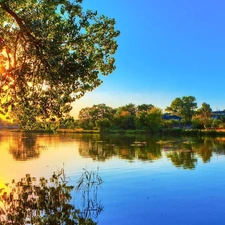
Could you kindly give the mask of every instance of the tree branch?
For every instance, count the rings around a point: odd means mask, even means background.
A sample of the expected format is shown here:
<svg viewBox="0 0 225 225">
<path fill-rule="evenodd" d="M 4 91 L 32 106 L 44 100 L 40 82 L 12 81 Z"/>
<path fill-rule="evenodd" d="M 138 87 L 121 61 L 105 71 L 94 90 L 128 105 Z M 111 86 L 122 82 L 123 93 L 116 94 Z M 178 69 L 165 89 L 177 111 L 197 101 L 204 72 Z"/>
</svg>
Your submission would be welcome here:
<svg viewBox="0 0 225 225">
<path fill-rule="evenodd" d="M 3 9 L 13 17 L 16 21 L 20 28 L 26 30 L 24 24 L 23 25 L 23 20 L 19 17 L 18 16 L 15 12 L 10 9 L 9 6 L 4 3 L 2 3 L 0 4 L 2 9 Z"/>
<path fill-rule="evenodd" d="M 20 33 L 21 37 L 25 38 L 23 39 L 25 40 L 32 43 L 35 47 L 42 63 L 47 67 L 45 68 L 49 68 L 49 66 L 48 62 L 44 59 L 43 55 L 42 48 L 39 42 L 31 33 L 29 29 L 27 28 L 25 23 L 23 19 L 18 16 L 8 5 L 4 3 L 0 3 L 1 8 L 4 10 L 14 18 L 19 27 L 21 32 Z M 25 37 L 25 35 L 28 38 L 27 40 Z"/>
</svg>

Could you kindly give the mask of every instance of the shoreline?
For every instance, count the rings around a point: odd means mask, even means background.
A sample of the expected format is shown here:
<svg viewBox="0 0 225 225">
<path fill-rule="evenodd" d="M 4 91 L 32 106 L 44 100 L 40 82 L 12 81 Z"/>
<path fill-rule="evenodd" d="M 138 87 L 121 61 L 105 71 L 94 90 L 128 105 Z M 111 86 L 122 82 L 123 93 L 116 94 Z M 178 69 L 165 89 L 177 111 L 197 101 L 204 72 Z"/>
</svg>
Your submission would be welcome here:
<svg viewBox="0 0 225 225">
<path fill-rule="evenodd" d="M 102 132 L 99 130 L 93 130 L 73 129 L 57 129 L 56 131 L 50 130 L 27 130 L 4 128 L 0 128 L 0 131 L 18 132 L 37 133 L 49 133 L 53 134 L 56 133 L 60 134 L 69 133 L 77 133 L 98 134 L 122 134 L 126 135 L 137 134 L 141 134 L 157 136 L 172 136 L 170 135 L 177 136 L 200 136 L 198 137 L 205 136 L 225 136 L 225 129 L 210 129 L 206 130 L 192 129 L 174 129 L 166 128 L 168 129 L 163 129 L 156 133 L 153 133 L 147 130 L 109 130 Z"/>
</svg>

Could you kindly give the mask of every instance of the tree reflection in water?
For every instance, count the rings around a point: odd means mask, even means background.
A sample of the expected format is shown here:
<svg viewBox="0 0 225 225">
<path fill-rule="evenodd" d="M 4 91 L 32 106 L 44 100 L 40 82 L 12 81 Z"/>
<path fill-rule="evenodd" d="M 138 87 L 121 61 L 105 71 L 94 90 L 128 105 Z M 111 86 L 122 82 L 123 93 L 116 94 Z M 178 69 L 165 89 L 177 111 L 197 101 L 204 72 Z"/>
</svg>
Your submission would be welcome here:
<svg viewBox="0 0 225 225">
<path fill-rule="evenodd" d="M 171 159 L 171 160 L 175 166 L 184 168 L 185 169 L 193 169 L 196 167 L 198 158 L 201 158 L 204 163 L 210 162 L 211 157 L 212 158 L 213 154 L 220 154 L 224 155 L 225 153 L 225 144 L 219 139 L 204 137 L 205 138 L 191 139 L 186 140 L 188 141 L 183 141 L 181 140 L 177 142 L 172 142 L 168 141 L 163 143 L 162 147 L 165 151 L 166 152 L 166 156 Z"/>
<path fill-rule="evenodd" d="M 148 160 L 152 161 L 153 160 L 159 159 L 162 157 L 161 152 L 161 147 L 156 143 L 156 139 L 152 137 L 148 139 L 147 143 L 145 140 L 146 136 L 128 136 L 106 135 L 101 135 L 101 137 L 93 139 L 86 139 L 85 142 L 80 142 L 79 148 L 79 152 L 82 157 L 90 157 L 94 160 L 100 161 L 104 161 L 114 156 L 118 156 L 123 159 L 129 160 L 131 162 L 137 158 L 144 161 Z M 136 143 L 140 143 L 137 146 Z"/>
<path fill-rule="evenodd" d="M 205 163 L 209 162 L 213 154 L 213 152 L 216 148 L 217 150 L 218 143 L 216 144 L 213 139 L 206 138 L 205 137 L 202 141 L 193 146 L 193 149 L 195 153 L 199 155 L 202 159 L 203 162 Z"/>
<path fill-rule="evenodd" d="M 197 158 L 194 153 L 190 151 L 180 150 L 178 151 L 172 151 L 167 154 L 167 157 L 170 158 L 173 164 L 178 167 L 182 167 L 184 169 L 194 169 L 197 163 Z"/>
<path fill-rule="evenodd" d="M 26 133 L 20 133 L 18 137 L 17 135 L 16 138 L 9 148 L 9 152 L 12 154 L 14 159 L 18 161 L 24 161 L 29 160 L 34 158 L 38 158 L 40 155 L 40 148 L 43 146 L 38 146 L 36 142 L 37 136 L 35 133 L 28 133 L 24 132 Z"/>
<path fill-rule="evenodd" d="M 0 190 L 0 225 L 17 224 L 17 225 L 28 224 L 40 224 L 47 225 L 45 224 L 64 225 L 62 224 L 71 225 L 81 224 L 88 225 L 98 224 L 91 218 L 93 215 L 95 220 L 103 208 L 98 202 L 97 195 L 98 186 L 101 185 L 102 181 L 100 177 L 96 173 L 85 171 L 78 183 L 76 190 L 82 192 L 83 199 L 84 201 L 82 210 L 75 207 L 72 203 L 72 197 L 71 193 L 74 187 L 69 185 L 63 169 L 56 173 L 53 173 L 52 177 L 48 180 L 41 177 L 38 184 L 35 178 L 32 177 L 28 174 L 18 182 L 12 181 L 11 185 Z"/>
<path fill-rule="evenodd" d="M 170 159 L 173 164 L 177 167 L 181 167 L 185 169 L 193 169 L 197 166 L 197 161 L 201 158 L 204 163 L 209 162 L 212 156 L 216 154 L 223 155 L 225 154 L 225 139 L 220 138 L 196 137 L 163 137 L 161 140 L 160 137 L 154 137 L 142 135 L 95 135 L 94 138 L 90 136 L 86 138 L 84 142 L 80 142 L 79 151 L 81 156 L 86 157 L 90 157 L 94 160 L 100 161 L 104 161 L 115 156 L 116 156 L 129 161 L 129 162 L 133 162 L 137 159 L 143 161 L 152 161 L 157 160 L 163 157 L 163 155 Z M 166 154 L 162 154 L 163 151 Z"/>
</svg>

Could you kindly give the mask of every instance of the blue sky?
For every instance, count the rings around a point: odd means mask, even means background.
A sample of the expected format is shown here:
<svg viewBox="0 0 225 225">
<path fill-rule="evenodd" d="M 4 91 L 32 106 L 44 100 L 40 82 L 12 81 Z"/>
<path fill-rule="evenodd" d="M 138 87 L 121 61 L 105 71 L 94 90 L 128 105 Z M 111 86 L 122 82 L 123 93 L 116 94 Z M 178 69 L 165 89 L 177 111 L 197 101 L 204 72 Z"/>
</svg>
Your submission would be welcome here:
<svg viewBox="0 0 225 225">
<path fill-rule="evenodd" d="M 93 10 L 97 10 L 99 14 L 103 14 L 116 19 L 116 28 L 122 32 L 118 40 L 118 50 L 115 56 L 116 60 L 116 70 L 111 74 L 105 77 L 101 77 L 103 80 L 103 84 L 92 92 L 88 93 L 81 99 L 76 101 L 73 105 L 72 115 L 76 117 L 80 109 L 86 107 L 90 107 L 94 104 L 104 103 L 109 106 L 113 107 L 117 107 L 131 103 L 136 105 L 143 104 L 151 104 L 164 110 L 177 97 L 188 96 L 190 95 L 195 96 L 199 107 L 204 102 L 208 103 L 213 110 L 221 110 L 225 109 L 225 90 L 224 92 L 225 70 L 225 1 L 219 0 L 118 0 L 84 0 L 83 6 Z"/>
</svg>

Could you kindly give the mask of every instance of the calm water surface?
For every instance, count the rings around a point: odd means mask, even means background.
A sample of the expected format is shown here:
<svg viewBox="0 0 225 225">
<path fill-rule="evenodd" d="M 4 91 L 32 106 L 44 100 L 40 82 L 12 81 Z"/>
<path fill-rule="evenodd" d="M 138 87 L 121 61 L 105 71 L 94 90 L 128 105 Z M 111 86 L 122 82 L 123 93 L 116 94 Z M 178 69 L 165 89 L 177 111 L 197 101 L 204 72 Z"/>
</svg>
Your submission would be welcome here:
<svg viewBox="0 0 225 225">
<path fill-rule="evenodd" d="M 97 219 L 99 225 L 111 224 L 122 225 L 150 224 L 155 225 L 170 225 L 175 224 L 190 225 L 225 224 L 225 148 L 225 138 L 162 138 L 155 138 L 143 135 L 136 136 L 83 134 L 47 134 L 8 132 L 1 131 L 0 136 L 0 187 L 14 178 L 19 179 L 27 173 L 37 177 L 43 176 L 48 177 L 54 172 L 64 167 L 67 175 L 73 184 L 78 180 L 84 168 L 90 171 L 97 171 L 104 181 L 99 191 L 99 196 L 104 209 Z"/>
</svg>

